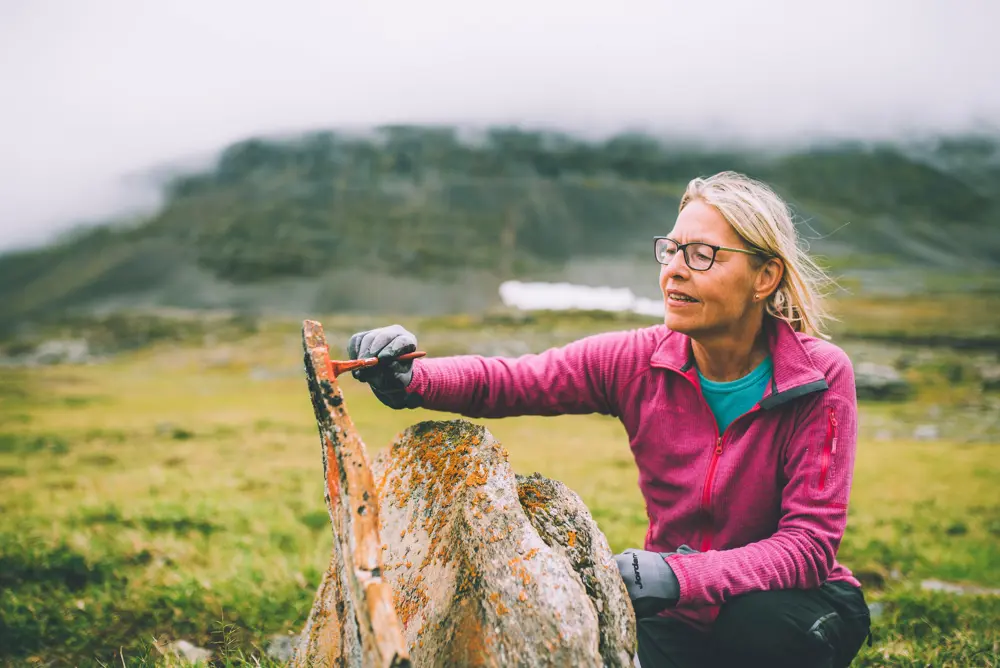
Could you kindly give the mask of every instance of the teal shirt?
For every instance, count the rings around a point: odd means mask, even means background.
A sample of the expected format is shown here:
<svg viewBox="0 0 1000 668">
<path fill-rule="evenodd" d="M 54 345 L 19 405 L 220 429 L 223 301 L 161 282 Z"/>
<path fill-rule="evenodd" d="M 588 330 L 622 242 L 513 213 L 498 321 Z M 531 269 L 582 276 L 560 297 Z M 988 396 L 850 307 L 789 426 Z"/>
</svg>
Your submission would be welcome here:
<svg viewBox="0 0 1000 668">
<path fill-rule="evenodd" d="M 754 407 L 762 398 L 765 391 L 772 378 L 773 364 L 769 356 L 749 374 L 739 379 L 728 382 L 717 382 L 706 379 L 699 371 L 702 392 L 715 417 L 721 435 L 731 422 Z"/>
</svg>

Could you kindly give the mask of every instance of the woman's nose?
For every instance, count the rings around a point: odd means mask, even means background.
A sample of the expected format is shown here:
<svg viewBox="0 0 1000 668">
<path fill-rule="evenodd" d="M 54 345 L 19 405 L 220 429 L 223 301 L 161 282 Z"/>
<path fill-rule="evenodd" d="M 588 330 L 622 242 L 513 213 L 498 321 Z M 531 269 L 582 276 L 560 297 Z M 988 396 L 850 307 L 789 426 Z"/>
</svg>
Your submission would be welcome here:
<svg viewBox="0 0 1000 668">
<path fill-rule="evenodd" d="M 686 275 L 689 270 L 683 252 L 677 252 L 674 255 L 666 265 L 662 265 L 662 270 L 668 276 Z"/>
</svg>

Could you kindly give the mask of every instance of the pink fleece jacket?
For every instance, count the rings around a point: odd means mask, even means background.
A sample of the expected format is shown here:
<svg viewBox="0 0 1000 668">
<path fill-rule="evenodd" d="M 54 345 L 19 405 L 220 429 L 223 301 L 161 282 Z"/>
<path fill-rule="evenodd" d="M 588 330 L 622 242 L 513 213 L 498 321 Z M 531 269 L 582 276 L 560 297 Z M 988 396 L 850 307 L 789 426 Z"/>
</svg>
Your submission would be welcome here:
<svg viewBox="0 0 1000 668">
<path fill-rule="evenodd" d="M 795 332 L 786 322 L 768 319 L 766 327 L 773 364 L 773 380 L 758 405 L 731 423 L 721 435 L 701 391 L 689 337 L 660 326 L 591 336 L 558 348 L 513 359 L 464 356 L 416 359 L 408 391 L 420 394 L 424 407 L 474 417 L 599 413 L 617 417 L 624 426 L 638 469 L 638 478 L 649 520 L 644 549 L 670 553 L 684 543 L 701 552 L 667 557 L 680 583 L 680 603 L 663 614 L 680 617 L 700 628 L 709 628 L 723 602 L 747 592 L 788 588 L 814 588 L 827 581 L 859 582 L 835 558 L 846 524 L 856 447 L 857 409 L 853 368 L 845 352 L 831 343 Z"/>
</svg>

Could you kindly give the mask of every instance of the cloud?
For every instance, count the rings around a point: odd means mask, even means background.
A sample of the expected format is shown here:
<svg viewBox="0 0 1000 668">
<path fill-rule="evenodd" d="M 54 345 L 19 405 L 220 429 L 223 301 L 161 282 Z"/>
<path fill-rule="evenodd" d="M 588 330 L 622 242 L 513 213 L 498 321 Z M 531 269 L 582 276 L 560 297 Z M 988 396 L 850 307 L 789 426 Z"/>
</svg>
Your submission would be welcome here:
<svg viewBox="0 0 1000 668">
<path fill-rule="evenodd" d="M 79 3 L 38 0 L 0 6 L 0 147 L 0 247 L 38 240 L 59 227 L 154 201 L 149 189 L 136 188 L 136 175 L 153 166 L 204 155 L 246 135 L 312 128 L 390 122 L 519 122 L 601 134 L 631 126 L 673 133 L 772 140 L 821 135 L 885 136 L 912 130 L 953 130 L 984 119 L 995 123 L 1000 115 L 1000 48 L 990 30 L 1000 22 L 1000 3 L 984 0 L 950 4 L 917 0 L 850 1 L 820 5 L 790 0 L 691 2 L 586 2 L 509 0 L 503 3 L 421 2 L 350 3 L 330 0 L 271 2 L 181 0 L 155 3 L 107 0 Z"/>
</svg>

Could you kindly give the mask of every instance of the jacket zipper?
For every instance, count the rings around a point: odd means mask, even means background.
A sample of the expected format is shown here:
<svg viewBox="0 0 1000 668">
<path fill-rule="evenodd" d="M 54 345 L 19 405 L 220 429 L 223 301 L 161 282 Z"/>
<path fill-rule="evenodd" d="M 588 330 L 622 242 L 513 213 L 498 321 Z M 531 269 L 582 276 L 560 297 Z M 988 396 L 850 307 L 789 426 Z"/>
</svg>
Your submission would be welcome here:
<svg viewBox="0 0 1000 668">
<path fill-rule="evenodd" d="M 717 437 L 716 444 L 709 465 L 704 482 L 701 502 L 701 510 L 704 517 L 703 532 L 700 551 L 705 552 L 709 550 L 714 537 L 712 527 L 712 517 L 710 512 L 711 496 L 714 479 L 723 450 L 723 441 L 725 433 L 739 420 L 758 411 L 759 403 L 747 412 L 733 419 L 721 435 L 716 429 Z M 695 386 L 705 407 L 711 416 L 712 412 L 697 385 Z"/>
<path fill-rule="evenodd" d="M 703 537 L 701 543 L 701 552 L 708 551 L 711 547 L 713 535 L 709 510 L 711 499 L 712 485 L 717 468 L 719 459 L 723 451 L 723 434 L 719 435 L 716 429 L 717 437 L 716 446 L 711 459 L 704 484 L 700 509 L 704 517 Z M 683 371 L 671 366 L 654 365 L 652 365 L 674 371 L 683 377 L 693 385 L 703 405 L 711 415 L 711 410 L 701 392 L 699 384 L 693 380 Z M 830 445 L 833 454 L 836 449 L 836 421 L 831 408 L 830 423 L 835 431 Z M 736 422 L 760 409 L 759 401 L 752 409 L 732 421 L 726 431 Z M 795 388 L 786 388 L 786 392 Z M 766 391 L 764 399 L 768 396 Z"/>
<path fill-rule="evenodd" d="M 711 519 L 709 508 L 711 497 L 711 493 L 712 485 L 719 460 L 723 451 L 721 434 L 717 439 L 716 445 L 708 468 L 702 494 L 701 505 L 701 509 L 705 517 L 705 524 L 700 551 L 704 552 L 710 549 L 712 536 Z"/>
<path fill-rule="evenodd" d="M 826 436 L 821 458 L 821 467 L 818 485 L 820 491 L 824 490 L 830 462 L 832 455 L 836 453 L 837 439 L 837 422 L 833 406 L 828 408 L 828 420 Z"/>
</svg>

